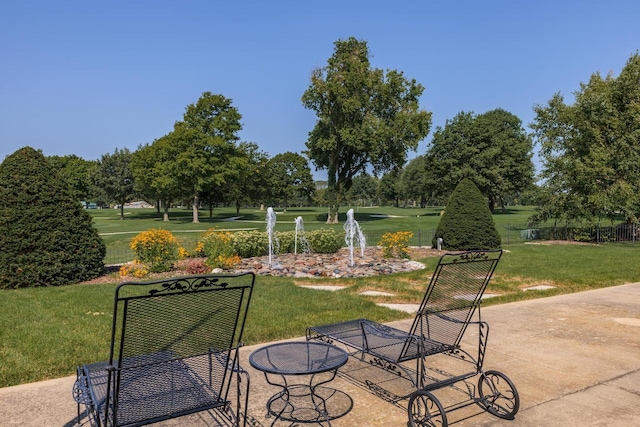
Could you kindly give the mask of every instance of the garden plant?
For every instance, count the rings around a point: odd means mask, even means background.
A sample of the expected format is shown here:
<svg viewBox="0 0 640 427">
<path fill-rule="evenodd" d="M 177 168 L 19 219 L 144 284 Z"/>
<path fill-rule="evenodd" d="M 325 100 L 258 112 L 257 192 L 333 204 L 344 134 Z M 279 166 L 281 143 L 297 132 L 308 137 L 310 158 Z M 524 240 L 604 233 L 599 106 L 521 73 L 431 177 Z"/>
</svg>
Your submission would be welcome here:
<svg viewBox="0 0 640 427">
<path fill-rule="evenodd" d="M 441 218 L 432 241 L 432 246 L 437 247 L 438 239 L 442 238 L 442 247 L 447 250 L 495 249 L 501 247 L 501 238 L 495 226 L 487 201 L 473 182 L 465 177 L 456 187 L 451 195 L 444 212 Z"/>
<path fill-rule="evenodd" d="M 83 208 L 80 201 L 74 199 L 70 192 L 68 183 L 52 168 L 42 153 L 26 146 L 7 157 L 0 165 L 0 288 L 16 288 L 65 285 L 91 279 L 102 274 L 105 246 L 92 222 L 92 218 Z"/>
</svg>

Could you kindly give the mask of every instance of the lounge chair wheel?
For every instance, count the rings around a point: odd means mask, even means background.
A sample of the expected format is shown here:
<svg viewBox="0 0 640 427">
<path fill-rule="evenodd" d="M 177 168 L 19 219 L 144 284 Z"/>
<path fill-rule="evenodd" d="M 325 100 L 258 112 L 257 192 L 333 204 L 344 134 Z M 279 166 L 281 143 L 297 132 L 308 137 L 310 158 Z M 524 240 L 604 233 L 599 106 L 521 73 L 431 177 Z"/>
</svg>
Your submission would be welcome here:
<svg viewBox="0 0 640 427">
<path fill-rule="evenodd" d="M 446 414 L 439 400 L 433 396 L 430 392 L 421 390 L 413 393 L 410 398 L 408 405 L 409 427 L 447 427 L 448 425 Z"/>
<path fill-rule="evenodd" d="M 519 409 L 520 400 L 519 395 L 513 382 L 504 374 L 498 371 L 489 370 L 485 372 L 480 376 L 478 384 L 478 389 L 480 397 L 478 404 L 491 414 L 503 419 L 512 420 Z"/>
</svg>

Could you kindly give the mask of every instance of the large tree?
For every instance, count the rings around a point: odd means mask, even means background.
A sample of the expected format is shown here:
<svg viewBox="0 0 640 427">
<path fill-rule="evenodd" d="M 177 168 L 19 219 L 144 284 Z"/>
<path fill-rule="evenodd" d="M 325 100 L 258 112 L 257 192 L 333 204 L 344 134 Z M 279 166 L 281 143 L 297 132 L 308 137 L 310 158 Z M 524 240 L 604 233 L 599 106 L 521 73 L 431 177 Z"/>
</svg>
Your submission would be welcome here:
<svg viewBox="0 0 640 427">
<path fill-rule="evenodd" d="M 377 178 L 365 172 L 364 172 L 353 178 L 353 183 L 347 194 L 349 202 L 363 206 L 366 204 L 370 204 L 377 198 L 378 186 L 378 182 Z"/>
<path fill-rule="evenodd" d="M 317 122 L 306 143 L 308 155 L 317 168 L 329 171 L 327 194 L 330 205 L 329 222 L 337 222 L 338 205 L 351 186 L 353 178 L 371 165 L 375 174 L 404 166 L 408 149 L 415 150 L 419 142 L 428 134 L 431 122 L 431 113 L 419 108 L 419 100 L 424 88 L 414 80 L 407 80 L 402 73 L 395 70 L 385 71 L 371 67 L 367 42 L 351 38 L 336 41 L 333 54 L 325 67 L 314 70 L 311 77 L 311 84 L 302 96 L 303 106 L 316 112 Z"/>
<path fill-rule="evenodd" d="M 419 202 L 421 208 L 426 207 L 428 201 L 432 199 L 438 188 L 437 180 L 431 169 L 432 164 L 424 154 L 411 160 L 405 167 L 402 172 L 401 177 L 402 193 L 407 197 Z"/>
<path fill-rule="evenodd" d="M 280 203 L 286 209 L 291 201 L 302 199 L 308 202 L 312 197 L 315 185 L 307 160 L 299 154 L 291 152 L 287 152 L 276 155 L 268 161 L 267 166 L 268 173 L 266 177 L 267 187 L 267 193 L 272 202 Z"/>
<path fill-rule="evenodd" d="M 130 151 L 127 148 L 121 149 L 116 148 L 113 154 L 104 154 L 98 162 L 93 172 L 95 185 L 104 191 L 109 201 L 116 202 L 120 207 L 120 218 L 124 220 L 124 204 L 133 200 L 135 196 L 134 187 L 134 178 L 130 166 L 132 156 Z"/>
<path fill-rule="evenodd" d="M 217 192 L 221 193 L 226 182 L 232 179 L 234 175 L 233 162 L 229 161 L 239 155 L 236 143 L 239 139 L 237 133 L 242 129 L 241 116 L 237 109 L 232 106 L 232 100 L 221 95 L 204 92 L 197 102 L 188 106 L 183 117 L 183 121 L 175 124 L 174 129 L 168 136 L 178 152 L 173 161 L 173 170 L 177 179 L 187 196 L 192 199 L 193 213 L 193 223 L 199 222 L 198 215 L 201 194 Z"/>
<path fill-rule="evenodd" d="M 401 172 L 398 170 L 392 170 L 381 177 L 378 182 L 378 194 L 381 201 L 391 201 L 393 207 L 399 207 L 399 201 L 404 196 L 401 178 Z"/>
<path fill-rule="evenodd" d="M 158 210 L 162 204 L 164 221 L 169 221 L 169 208 L 174 199 L 181 195 L 181 189 L 174 170 L 175 165 L 173 161 L 178 154 L 178 147 L 174 146 L 171 139 L 165 135 L 152 143 L 141 146 L 132 155 L 131 167 L 135 178 L 137 190 L 150 201 L 155 200 Z"/>
<path fill-rule="evenodd" d="M 221 194 L 215 193 L 211 195 L 236 206 L 236 215 L 240 214 L 240 208 L 243 203 L 248 203 L 263 200 L 266 196 L 266 192 L 268 173 L 267 162 L 268 164 L 268 155 L 264 152 L 260 150 L 257 144 L 249 142 L 242 142 L 237 145 L 236 153 L 228 161 L 231 167 Z M 212 203 L 209 203 L 211 216 L 211 209 Z"/>
<path fill-rule="evenodd" d="M 524 190 L 533 183 L 534 167 L 531 159 L 533 146 L 531 138 L 527 135 L 518 117 L 502 109 L 496 109 L 479 115 L 469 112 L 460 112 L 452 119 L 447 121 L 444 128 L 437 127 L 427 152 L 427 160 L 438 185 L 439 196 L 448 196 L 462 179 L 470 178 L 488 199 L 489 206 L 492 212 L 497 201 L 503 205 L 504 197 Z"/>
<path fill-rule="evenodd" d="M 599 73 L 594 73 L 587 84 L 582 83 L 575 93 L 574 104 L 567 104 L 560 93 L 555 94 L 546 105 L 535 105 L 536 116 L 531 126 L 541 147 L 543 190 L 536 219 L 552 219 L 596 221 L 605 218 L 613 219 L 622 214 L 629 222 L 637 221 L 640 209 L 640 55 L 636 53 L 630 57 L 617 78 L 610 74 L 604 77 Z"/>
<path fill-rule="evenodd" d="M 46 158 L 61 177 L 62 180 L 69 183 L 72 196 L 79 201 L 97 201 L 93 193 L 90 173 L 97 162 L 85 160 L 75 155 L 57 156 L 53 155 Z"/>
</svg>

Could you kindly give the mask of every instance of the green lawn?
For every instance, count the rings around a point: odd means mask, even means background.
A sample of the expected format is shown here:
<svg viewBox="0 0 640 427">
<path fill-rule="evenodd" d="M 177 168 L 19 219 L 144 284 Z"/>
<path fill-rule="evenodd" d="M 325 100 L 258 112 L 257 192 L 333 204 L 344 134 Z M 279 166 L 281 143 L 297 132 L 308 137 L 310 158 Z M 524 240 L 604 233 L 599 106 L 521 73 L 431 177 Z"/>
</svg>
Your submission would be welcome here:
<svg viewBox="0 0 640 427">
<path fill-rule="evenodd" d="M 0 387 L 58 377 L 72 374 L 76 365 L 105 359 L 108 353 L 114 284 L 102 284 L 11 290 L 3 290 L 0 302 L 0 376 Z M 419 302 L 437 259 L 422 259 L 428 266 L 426 270 L 383 276 L 354 279 L 331 279 L 313 280 L 317 284 L 326 282 L 350 286 L 342 291 L 321 293 L 295 286 L 311 281 L 259 276 L 245 334 L 245 343 L 251 344 L 304 335 L 306 326 L 360 317 L 365 317 L 382 322 L 405 318 L 408 314 L 376 306 L 374 302 Z M 637 261 L 639 248 L 631 245 L 535 245 L 519 243 L 504 246 L 505 252 L 487 292 L 502 295 L 485 301 L 487 305 L 640 281 L 640 265 Z M 357 294 L 367 289 L 393 292 L 396 297 L 365 297 Z M 526 286 L 548 284 L 556 287 L 546 291 L 522 291 Z"/>
<path fill-rule="evenodd" d="M 162 228 L 173 232 L 186 248 L 194 247 L 196 242 L 209 228 L 266 230 L 266 212 L 255 208 L 244 208 L 238 216 L 234 208 L 216 208 L 210 218 L 208 210 L 201 210 L 199 214 L 200 223 L 192 224 L 192 211 L 184 208 L 170 210 L 170 221 L 166 222 L 160 219 L 155 209 L 125 209 L 125 219 L 121 221 L 119 210 L 114 209 L 90 210 L 96 227 L 107 245 L 107 255 L 104 263 L 113 264 L 132 261 L 133 255 L 129 248 L 130 239 L 140 232 L 152 228 Z M 367 236 L 369 245 L 376 245 L 384 232 L 391 231 L 412 231 L 415 235 L 410 244 L 414 246 L 429 246 L 443 207 L 413 208 L 373 207 L 354 207 L 355 218 Z M 341 232 L 348 208 L 341 209 L 340 218 L 341 223 L 329 225 L 325 223 L 327 214 L 325 208 L 290 208 L 285 212 L 281 209 L 276 209 L 277 217 L 275 230 L 280 231 L 295 230 L 295 220 L 299 215 L 303 218 L 305 229 L 333 228 Z M 494 214 L 494 221 L 506 244 L 520 241 L 519 232 L 533 212 L 533 207 L 511 207 L 504 212 Z"/>
</svg>

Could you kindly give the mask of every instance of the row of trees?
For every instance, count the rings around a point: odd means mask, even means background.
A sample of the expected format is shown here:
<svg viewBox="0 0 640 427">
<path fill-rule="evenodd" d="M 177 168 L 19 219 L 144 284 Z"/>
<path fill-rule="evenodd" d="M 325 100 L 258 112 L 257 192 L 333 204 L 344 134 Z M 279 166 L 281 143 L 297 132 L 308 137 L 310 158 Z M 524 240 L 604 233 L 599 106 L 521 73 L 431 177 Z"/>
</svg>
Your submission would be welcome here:
<svg viewBox="0 0 640 427">
<path fill-rule="evenodd" d="M 545 220 L 551 219 L 569 222 L 611 220 L 621 217 L 630 222 L 637 222 L 640 211 L 640 56 L 637 52 L 629 58 L 618 77 L 596 73 L 574 93 L 574 104 L 566 103 L 563 96 L 557 92 L 545 105 L 535 105 L 536 117 L 531 127 L 540 146 L 543 169 L 541 174 L 542 182 L 536 219 Z"/>
<path fill-rule="evenodd" d="M 120 205 L 122 218 L 124 204 L 138 198 L 154 201 L 164 209 L 163 215 L 165 220 L 169 219 L 169 207 L 174 203 L 191 202 L 193 207 L 193 221 L 198 222 L 198 209 L 203 205 L 211 207 L 221 203 L 235 205 L 238 210 L 245 203 L 265 202 L 286 207 L 291 201 L 309 203 L 313 194 L 315 184 L 307 160 L 299 154 L 288 152 L 270 158 L 253 143 L 240 142 L 237 134 L 242 126 L 240 122 L 241 116 L 230 100 L 221 95 L 205 92 L 197 102 L 187 107 L 182 121 L 176 122 L 172 131 L 150 143 L 141 146 L 134 152 L 124 149 L 116 149 L 113 154 L 108 153 L 95 162 L 85 161 L 75 156 L 55 157 L 50 158 L 70 184 L 78 200 L 92 200 Z"/>
<path fill-rule="evenodd" d="M 534 169 L 532 158 L 533 141 L 522 126 L 521 120 L 516 116 L 502 109 L 496 109 L 482 114 L 475 114 L 471 112 L 460 112 L 452 119 L 447 121 L 444 127 L 437 127 L 426 153 L 411 161 L 403 171 L 400 182 L 408 197 L 419 201 L 423 205 L 431 200 L 445 201 L 459 183 L 466 178 L 474 182 L 488 201 L 489 207 L 493 212 L 496 204 L 500 204 L 503 210 L 508 200 L 512 200 L 533 187 Z"/>
<path fill-rule="evenodd" d="M 471 112 L 461 112 L 436 130 L 425 154 L 414 159 L 400 170 L 394 170 L 380 178 L 378 191 L 393 200 L 418 200 L 423 207 L 426 203 L 445 204 L 454 187 L 465 178 L 472 180 L 487 199 L 492 211 L 497 203 L 504 207 L 508 201 L 526 201 L 538 207 L 532 221 L 560 221 L 564 223 L 597 223 L 603 220 L 614 221 L 622 219 L 629 223 L 638 222 L 640 211 L 640 54 L 631 56 L 617 77 L 596 73 L 574 93 L 574 103 L 566 103 L 562 95 L 556 94 L 544 105 L 533 106 L 536 116 L 530 126 L 533 132 L 528 135 L 518 117 L 500 108 L 478 115 Z M 542 167 L 538 183 L 534 183 L 534 168 L 531 160 L 534 143 L 539 144 Z M 354 180 L 354 187 L 361 188 L 360 180 Z"/>
<path fill-rule="evenodd" d="M 527 134 L 519 117 L 500 108 L 480 114 L 462 111 L 435 130 L 426 152 L 407 163 L 407 155 L 429 132 L 432 114 L 420 108 L 418 100 L 424 88 L 398 71 L 371 68 L 367 43 L 351 38 L 335 42 L 335 49 L 326 66 L 313 71 L 310 85 L 301 98 L 304 106 L 317 114 L 317 121 L 306 143 L 305 156 L 289 152 L 270 158 L 253 142 L 240 142 L 241 116 L 228 97 L 207 92 L 195 103 L 188 106 L 181 121 L 176 122 L 172 131 L 131 153 L 126 149 L 105 155 L 92 167 L 74 156 L 54 159 L 70 176 L 71 184 L 82 200 L 91 189 L 103 193 L 104 199 L 122 205 L 136 195 L 168 208 L 173 202 L 190 200 L 194 208 L 194 222 L 198 222 L 198 206 L 260 204 L 287 205 L 293 201 L 329 205 L 328 223 L 336 221 L 339 205 L 389 200 L 398 205 L 412 201 L 421 204 L 444 204 L 457 184 L 468 177 L 487 199 L 490 209 L 525 198 L 541 207 L 535 219 L 596 220 L 621 216 L 635 222 L 640 211 L 640 84 L 640 60 L 637 53 L 631 57 L 619 77 L 593 75 L 588 84 L 582 84 L 573 105 L 566 104 L 558 93 L 544 106 L 535 106 L 536 117 L 531 126 L 533 133 Z M 543 162 L 542 184 L 536 187 L 532 159 L 534 141 L 540 145 Z M 308 162 L 328 172 L 327 188 L 316 191 Z M 89 185 L 79 177 L 90 175 Z"/>
</svg>

